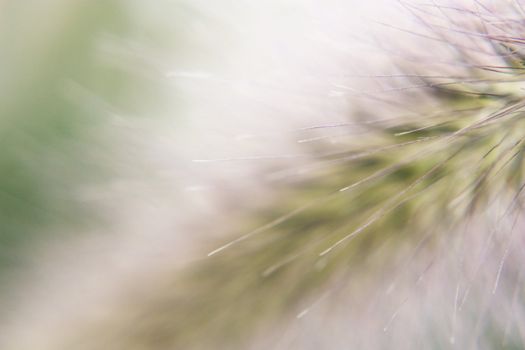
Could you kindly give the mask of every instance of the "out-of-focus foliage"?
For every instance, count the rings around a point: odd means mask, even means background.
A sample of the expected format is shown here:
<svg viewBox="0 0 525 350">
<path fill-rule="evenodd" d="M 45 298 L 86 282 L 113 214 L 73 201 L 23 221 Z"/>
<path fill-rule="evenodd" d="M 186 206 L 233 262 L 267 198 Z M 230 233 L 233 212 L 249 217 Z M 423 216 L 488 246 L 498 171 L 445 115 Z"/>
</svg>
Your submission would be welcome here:
<svg viewBox="0 0 525 350">
<path fill-rule="evenodd" d="M 152 103 L 159 103 L 162 84 L 158 78 L 161 72 L 155 72 L 153 64 L 140 56 L 141 50 L 136 48 L 145 39 L 154 39 L 157 33 L 148 33 L 148 28 L 139 26 L 133 21 L 131 7 L 115 0 L 75 1 L 50 0 L 46 1 L 7 1 L 0 5 L 0 242 L 0 279 L 29 262 L 31 249 L 44 241 L 63 238 L 76 233 L 100 220 L 80 198 L 79 193 L 84 186 L 102 183 L 111 172 L 112 146 L 119 135 L 111 133 L 111 126 L 121 118 L 130 118 L 143 115 L 146 110 L 153 116 Z"/>
</svg>

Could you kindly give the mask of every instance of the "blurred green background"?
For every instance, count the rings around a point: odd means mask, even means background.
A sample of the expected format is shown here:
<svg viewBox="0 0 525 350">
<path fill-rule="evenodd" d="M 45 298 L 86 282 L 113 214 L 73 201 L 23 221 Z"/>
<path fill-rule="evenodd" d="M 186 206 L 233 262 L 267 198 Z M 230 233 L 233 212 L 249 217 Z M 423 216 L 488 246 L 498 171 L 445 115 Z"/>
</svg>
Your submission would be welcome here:
<svg viewBox="0 0 525 350">
<path fill-rule="evenodd" d="M 118 161 L 116 147 L 119 137 L 115 127 L 117 121 L 127 118 L 152 118 L 163 113 L 168 104 L 178 104 L 173 89 L 168 86 L 165 74 L 170 57 L 174 56 L 177 40 L 172 31 L 177 26 L 152 21 L 154 7 L 132 1 L 102 0 L 78 1 L 47 0 L 43 1 L 5 1 L 0 4 L 0 283 L 3 293 L 12 286 L 21 273 L 36 263 L 32 254 L 42 243 L 65 239 L 95 226 L 104 224 L 104 218 L 78 195 L 83 189 L 100 185 L 115 175 L 115 165 Z"/>
</svg>

